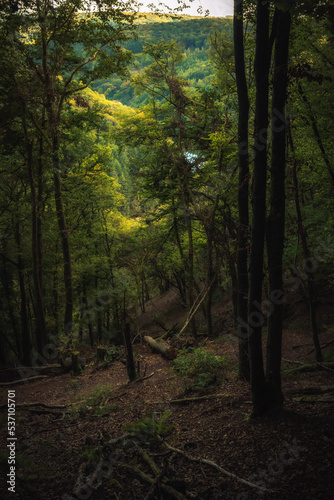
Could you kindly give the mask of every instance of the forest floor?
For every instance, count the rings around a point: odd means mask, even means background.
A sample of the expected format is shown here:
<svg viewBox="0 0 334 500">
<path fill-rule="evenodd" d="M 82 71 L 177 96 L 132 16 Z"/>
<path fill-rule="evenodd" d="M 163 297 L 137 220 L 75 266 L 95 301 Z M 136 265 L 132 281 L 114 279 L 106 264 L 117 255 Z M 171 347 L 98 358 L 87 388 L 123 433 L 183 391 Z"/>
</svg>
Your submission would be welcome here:
<svg viewBox="0 0 334 500">
<path fill-rule="evenodd" d="M 16 482 L 15 493 L 8 492 L 6 482 L 9 471 L 7 440 L 7 412 L 5 406 L 1 410 L 0 494 L 2 499 L 36 500 L 103 499 L 132 500 L 167 499 L 171 498 L 204 500 L 227 499 L 317 500 L 334 499 L 334 371 L 323 370 L 301 373 L 291 373 L 301 363 L 315 360 L 307 316 L 302 302 L 289 309 L 284 333 L 283 372 L 284 409 L 256 419 L 249 418 L 252 409 L 249 386 L 236 378 L 237 341 L 229 331 L 229 304 L 221 303 L 215 307 L 215 328 L 222 331 L 214 341 L 200 336 L 196 344 L 214 354 L 227 356 L 228 362 L 223 383 L 205 391 L 185 393 L 180 378 L 171 368 L 173 362 L 151 353 L 149 347 L 140 343 L 134 345 L 135 358 L 140 362 L 142 378 L 129 384 L 125 366 L 119 360 L 100 370 L 94 363 L 88 364 L 82 375 L 75 377 L 68 373 L 1 389 L 0 405 L 6 405 L 8 389 L 15 389 L 16 411 Z M 151 302 L 140 320 L 146 334 L 160 333 L 152 311 L 165 307 L 166 316 L 158 321 L 174 324 L 182 317 L 181 309 L 169 294 L 159 302 Z M 334 317 L 333 304 L 331 300 L 319 308 L 321 346 L 334 339 L 331 327 Z M 215 468 L 203 459 L 215 463 L 223 469 L 253 484 L 249 486 Z M 125 425 L 137 422 L 150 415 L 145 426 L 124 430 Z M 163 430 L 165 443 L 184 452 L 187 456 L 169 448 L 155 436 Z M 180 404 L 175 399 L 192 397 L 197 399 Z M 167 415 L 166 411 L 170 412 L 165 425 L 157 423 Z"/>
</svg>

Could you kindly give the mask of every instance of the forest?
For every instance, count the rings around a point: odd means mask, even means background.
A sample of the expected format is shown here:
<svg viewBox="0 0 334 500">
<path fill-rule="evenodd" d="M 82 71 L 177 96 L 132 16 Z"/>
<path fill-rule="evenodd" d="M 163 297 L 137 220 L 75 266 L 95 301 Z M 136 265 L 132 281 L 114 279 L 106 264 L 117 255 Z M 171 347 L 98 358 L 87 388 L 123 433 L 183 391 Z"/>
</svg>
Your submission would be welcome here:
<svg viewBox="0 0 334 500">
<path fill-rule="evenodd" d="M 234 0 L 234 18 L 192 17 L 178 12 L 140 14 L 136 2 L 103 0 L 0 0 L 0 328 L 1 420 L 9 406 L 9 393 L 17 395 L 16 427 L 23 444 L 18 450 L 15 486 L 0 487 L 6 498 L 56 498 L 175 499 L 331 498 L 334 482 L 320 483 L 331 469 L 334 349 L 334 147 L 334 1 Z M 2 480 L 9 471 L 8 453 L 0 454 Z M 36 441 L 30 418 L 34 418 L 43 436 Z M 56 477 L 47 496 L 45 486 L 51 473 Z M 203 445 L 197 445 L 199 424 L 203 430 Z M 300 464 L 306 455 L 310 465 L 306 472 Z M 0 426 L 7 432 L 7 414 Z M 50 467 L 44 470 L 37 457 Z M 244 462 L 242 446 L 248 451 Z"/>
</svg>

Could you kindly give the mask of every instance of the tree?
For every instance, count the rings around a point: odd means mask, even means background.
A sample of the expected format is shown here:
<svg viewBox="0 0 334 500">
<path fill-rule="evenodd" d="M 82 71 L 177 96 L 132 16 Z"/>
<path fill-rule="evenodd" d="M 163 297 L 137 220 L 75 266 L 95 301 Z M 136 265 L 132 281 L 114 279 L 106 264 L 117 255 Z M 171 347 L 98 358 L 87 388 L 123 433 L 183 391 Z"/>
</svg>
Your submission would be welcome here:
<svg viewBox="0 0 334 500">
<path fill-rule="evenodd" d="M 27 0 L 20 2 L 0 2 L 0 7 L 3 17 L 1 24 L 2 33 L 6 35 L 18 65 L 17 72 L 23 70 L 29 77 L 34 94 L 38 99 L 38 106 L 31 106 L 29 102 L 24 102 L 25 114 L 22 119 L 24 124 L 27 119 L 38 135 L 40 143 L 47 147 L 53 176 L 56 213 L 63 254 L 64 281 L 66 293 L 64 321 L 65 330 L 70 331 L 72 327 L 73 304 L 72 265 L 65 206 L 63 202 L 62 183 L 66 175 L 60 154 L 64 107 L 69 98 L 92 83 L 95 79 L 108 76 L 112 73 L 125 74 L 127 65 L 130 59 L 130 53 L 122 49 L 122 44 L 130 38 L 134 27 L 133 16 L 124 12 L 132 10 L 133 4 L 107 0 L 99 1 L 95 9 L 91 9 L 91 3 L 86 1 L 65 0 L 61 2 L 50 0 L 44 2 Z M 34 242 L 38 237 L 39 232 L 35 204 L 35 196 L 32 192 L 32 208 L 34 221 Z M 29 150 L 31 145 L 26 135 L 28 163 L 34 161 L 29 157 L 35 152 Z M 36 251 L 37 269 L 41 267 L 40 245 Z M 41 272 L 36 271 L 35 287 L 38 292 L 42 284 L 37 279 Z M 34 188 L 34 181 L 31 176 L 31 187 Z"/>
<path fill-rule="evenodd" d="M 252 198 L 252 225 L 250 263 L 250 282 L 248 327 L 251 373 L 251 384 L 254 415 L 260 415 L 269 408 L 284 403 L 281 388 L 281 353 L 283 318 L 283 269 L 282 265 L 285 219 L 285 146 L 286 124 L 285 113 L 289 38 L 291 18 L 289 12 L 276 7 L 273 18 L 271 35 L 269 2 L 257 1 L 256 49 L 255 70 L 256 86 L 254 164 Z M 266 199 L 268 142 L 269 72 L 271 53 L 275 41 L 275 46 L 271 128 L 272 134 L 271 179 L 270 213 L 266 222 Z M 264 253 L 265 236 L 266 234 L 269 276 L 269 310 L 265 312 L 265 305 L 262 300 Z M 267 364 L 265 373 L 263 364 L 262 343 L 262 325 L 264 321 L 264 315 L 268 315 Z"/>
<path fill-rule="evenodd" d="M 253 399 L 253 409 L 255 414 L 261 414 L 267 406 L 267 390 L 263 365 L 262 342 L 262 331 L 263 315 L 258 306 L 262 301 L 263 268 L 266 213 L 267 156 L 268 112 L 269 88 L 269 2 L 258 0 L 256 16 L 256 44 L 255 67 L 256 91 L 254 134 L 254 166 L 252 184 L 252 216 L 250 262 L 250 280 L 249 295 L 248 328 L 251 375 L 251 387 Z"/>
<path fill-rule="evenodd" d="M 248 199 L 249 177 L 248 130 L 249 103 L 245 65 L 243 26 L 244 28 L 243 5 L 243 1 L 234 0 L 234 48 L 235 70 L 238 98 L 238 148 L 239 170 L 238 203 L 238 211 L 239 215 L 238 228 L 238 243 L 237 266 L 238 279 L 237 292 L 237 299 L 238 303 L 237 308 L 238 316 L 243 324 L 247 323 L 248 309 L 247 304 L 248 290 L 249 286 L 248 281 L 248 261 L 249 217 Z M 239 337 L 239 378 L 249 381 L 250 375 L 248 348 L 248 337 L 241 334 Z M 238 333 L 242 333 L 240 328 Z"/>
<path fill-rule="evenodd" d="M 276 36 L 274 60 L 273 94 L 272 99 L 272 127 L 271 180 L 270 211 L 267 221 L 266 239 L 267 243 L 269 281 L 269 296 L 273 305 L 273 309 L 268 319 L 267 355 L 266 364 L 266 379 L 271 404 L 282 404 L 283 400 L 281 385 L 281 352 L 282 340 L 284 296 L 283 285 L 283 255 L 285 228 L 285 180 L 287 120 L 285 114 L 285 108 L 287 96 L 287 85 L 291 16 L 289 11 L 275 11 L 278 18 Z"/>
</svg>

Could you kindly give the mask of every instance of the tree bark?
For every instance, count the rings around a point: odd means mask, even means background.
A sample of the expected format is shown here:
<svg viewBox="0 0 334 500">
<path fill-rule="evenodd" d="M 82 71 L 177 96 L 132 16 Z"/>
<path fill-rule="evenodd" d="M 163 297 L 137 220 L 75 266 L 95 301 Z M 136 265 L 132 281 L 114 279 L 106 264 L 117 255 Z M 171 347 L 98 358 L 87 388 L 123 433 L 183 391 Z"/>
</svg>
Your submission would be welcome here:
<svg viewBox="0 0 334 500">
<path fill-rule="evenodd" d="M 73 298 L 72 285 L 72 276 L 71 259 L 68 232 L 62 198 L 62 194 L 59 164 L 59 146 L 57 133 L 55 133 L 53 139 L 53 173 L 55 193 L 56 212 L 63 254 L 64 281 L 65 289 L 65 304 L 64 323 L 65 333 L 69 334 L 72 329 Z"/>
<path fill-rule="evenodd" d="M 332 187 L 334 187 L 334 172 L 332 168 L 330 160 L 324 145 L 320 134 L 315 116 L 313 114 L 311 106 L 309 101 L 300 82 L 298 84 L 298 90 L 302 99 L 306 106 L 308 110 L 308 118 L 310 119 L 314 135 L 322 156 L 324 162 L 327 168 L 331 181 Z"/>
<path fill-rule="evenodd" d="M 30 187 L 30 196 L 32 223 L 32 246 L 33 268 L 33 276 L 35 297 L 36 309 L 36 322 L 35 326 L 37 349 L 38 353 L 42 355 L 43 348 L 46 344 L 46 329 L 44 309 L 43 299 L 42 280 L 42 227 L 39 207 L 37 201 L 36 184 L 33 169 L 33 146 L 28 137 L 28 133 L 25 121 L 25 108 L 23 121 L 27 152 L 27 164 Z M 39 179 L 38 183 L 41 191 L 41 180 Z"/>
<path fill-rule="evenodd" d="M 248 126 L 249 102 L 245 68 L 244 49 L 243 26 L 243 0 L 234 0 L 234 18 L 233 22 L 234 42 L 235 68 L 238 98 L 238 149 L 239 171 L 238 204 L 239 219 L 238 226 L 237 280 L 237 315 L 241 320 L 243 324 L 247 323 L 248 304 L 247 301 L 249 284 L 248 279 L 248 248 L 249 226 L 248 192 L 249 180 Z M 250 371 L 248 349 L 248 338 L 242 335 L 238 325 L 239 355 L 239 379 L 250 381 Z"/>
<path fill-rule="evenodd" d="M 21 341 L 22 362 L 24 366 L 30 366 L 31 362 L 31 344 L 29 327 L 28 322 L 27 307 L 26 292 L 24 272 L 24 264 L 22 254 L 22 249 L 19 222 L 17 222 L 16 227 L 16 240 L 18 252 L 18 267 L 19 283 L 21 302 L 20 306 L 21 312 Z"/>
<path fill-rule="evenodd" d="M 129 378 L 130 381 L 134 381 L 137 377 L 137 376 L 134 359 L 133 354 L 131 338 L 130 331 L 130 327 L 129 322 L 125 324 L 124 338 L 127 356 L 127 361 L 126 365 Z"/>
<path fill-rule="evenodd" d="M 267 353 L 266 362 L 266 376 L 269 398 L 272 405 L 283 405 L 283 396 L 281 386 L 281 361 L 282 341 L 284 296 L 283 285 L 283 268 L 282 263 L 284 246 L 285 212 L 285 176 L 286 154 L 286 123 L 285 112 L 287 81 L 287 73 L 289 53 L 289 42 L 291 18 L 290 13 L 279 11 L 275 45 L 272 108 L 272 143 L 270 211 L 267 221 L 266 235 L 268 262 L 270 308 L 268 322 Z"/>
<path fill-rule="evenodd" d="M 316 294 L 313 271 L 312 268 L 307 278 L 307 303 L 309 308 L 312 331 L 312 336 L 314 348 L 316 355 L 316 362 L 323 362 L 323 358 L 319 340 L 317 323 L 316 312 Z M 303 257 L 307 260 L 309 256 L 308 241 L 306 230 L 303 224 L 303 220 L 301 210 L 299 198 L 299 190 L 296 161 L 294 159 L 292 173 L 294 189 L 295 204 L 296 210 L 298 231 L 300 235 L 302 245 Z M 292 154 L 294 154 L 294 146 L 292 138 L 291 130 L 289 127 L 289 141 L 291 148 Z"/>
<path fill-rule="evenodd" d="M 253 410 L 254 416 L 263 413 L 267 406 L 266 384 L 263 364 L 262 341 L 262 332 L 263 316 L 259 308 L 262 301 L 263 270 L 265 229 L 266 201 L 267 161 L 268 108 L 269 83 L 268 79 L 269 67 L 269 1 L 257 0 L 257 7 L 256 45 L 255 66 L 256 92 L 254 157 L 254 168 L 252 190 L 252 226 L 250 260 L 250 280 L 249 295 L 248 326 L 249 347 L 251 374 L 251 387 L 253 403 Z"/>
</svg>

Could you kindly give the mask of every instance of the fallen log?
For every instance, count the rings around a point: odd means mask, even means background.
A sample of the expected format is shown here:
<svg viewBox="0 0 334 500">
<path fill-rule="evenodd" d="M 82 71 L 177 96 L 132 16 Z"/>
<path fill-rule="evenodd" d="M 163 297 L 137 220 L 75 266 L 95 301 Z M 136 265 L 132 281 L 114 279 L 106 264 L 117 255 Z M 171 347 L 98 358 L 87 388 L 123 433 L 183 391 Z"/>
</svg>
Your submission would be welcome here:
<svg viewBox="0 0 334 500">
<path fill-rule="evenodd" d="M 143 340 L 149 345 L 153 352 L 160 354 L 170 360 L 174 360 L 177 356 L 177 351 L 175 347 L 171 346 L 166 341 L 159 339 L 153 339 L 152 337 L 148 336 L 144 336 Z"/>
</svg>

